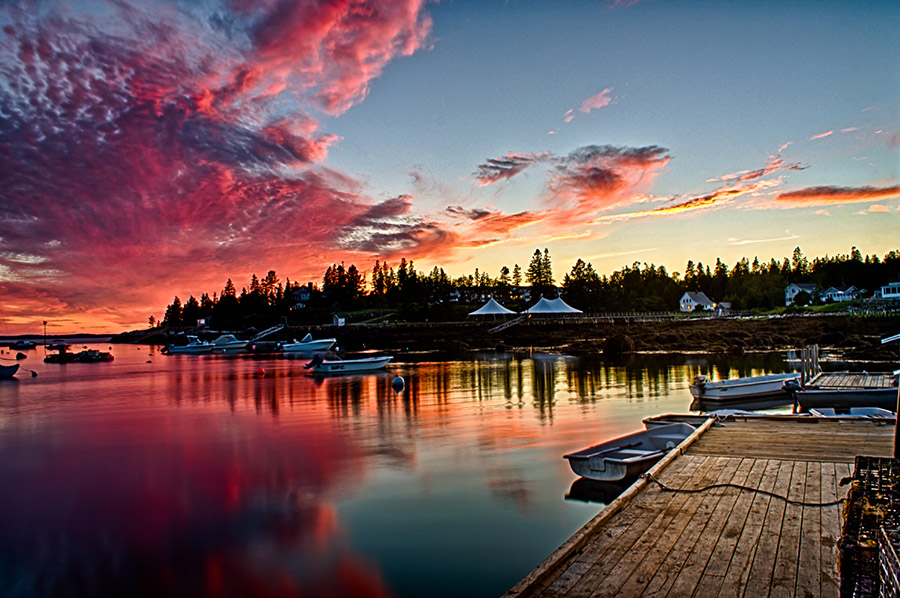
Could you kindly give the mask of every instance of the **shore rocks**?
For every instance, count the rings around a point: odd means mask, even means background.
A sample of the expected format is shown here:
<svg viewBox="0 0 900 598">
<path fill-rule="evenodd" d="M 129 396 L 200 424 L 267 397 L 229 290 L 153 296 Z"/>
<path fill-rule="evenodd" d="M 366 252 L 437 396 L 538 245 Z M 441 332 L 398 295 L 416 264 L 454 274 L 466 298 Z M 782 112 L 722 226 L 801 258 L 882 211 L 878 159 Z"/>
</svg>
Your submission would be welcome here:
<svg viewBox="0 0 900 598">
<path fill-rule="evenodd" d="M 607 339 L 603 346 L 603 354 L 607 357 L 618 357 L 634 353 L 635 347 L 635 342 L 631 337 L 625 334 L 615 334 Z"/>
</svg>

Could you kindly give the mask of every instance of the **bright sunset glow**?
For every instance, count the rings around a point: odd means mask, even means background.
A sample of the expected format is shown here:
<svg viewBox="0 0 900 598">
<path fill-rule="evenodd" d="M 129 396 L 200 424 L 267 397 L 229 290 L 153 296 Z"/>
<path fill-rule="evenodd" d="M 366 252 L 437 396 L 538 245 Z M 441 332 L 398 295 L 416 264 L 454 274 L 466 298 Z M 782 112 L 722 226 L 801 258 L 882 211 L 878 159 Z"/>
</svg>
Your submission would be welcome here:
<svg viewBox="0 0 900 598">
<path fill-rule="evenodd" d="M 344 261 L 368 272 L 376 259 L 394 264 L 404 257 L 425 272 L 439 264 L 452 276 L 526 264 L 535 248 L 550 248 L 557 280 L 581 257 L 605 274 L 637 259 L 681 272 L 687 260 L 783 259 L 799 245 L 807 256 L 846 253 L 853 247 L 880 256 L 900 246 L 900 13 L 897 3 L 676 4 L 653 1 L 561 2 L 289 1 L 58 1 L 0 5 L 0 335 L 40 332 L 43 319 L 52 322 L 51 332 L 112 332 L 143 327 L 174 297 L 219 292 L 230 277 L 240 289 L 252 275 L 275 269 L 282 278 L 320 283 L 327 266 Z"/>
</svg>

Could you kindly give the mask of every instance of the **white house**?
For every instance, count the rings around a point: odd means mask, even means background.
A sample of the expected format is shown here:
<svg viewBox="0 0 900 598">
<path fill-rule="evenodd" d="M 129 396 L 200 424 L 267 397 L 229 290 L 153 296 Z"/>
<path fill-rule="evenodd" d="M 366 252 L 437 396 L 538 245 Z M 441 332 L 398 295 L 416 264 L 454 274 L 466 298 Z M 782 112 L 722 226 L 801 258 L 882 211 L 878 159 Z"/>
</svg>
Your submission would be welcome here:
<svg viewBox="0 0 900 598">
<path fill-rule="evenodd" d="M 858 295 L 865 291 L 862 289 L 858 289 L 854 286 L 848 287 L 830 287 L 823 293 L 823 297 L 827 300 L 836 302 L 843 301 L 850 301 L 856 299 Z"/>
<path fill-rule="evenodd" d="M 785 288 L 785 306 L 789 306 L 793 304 L 796 296 L 801 292 L 805 292 L 811 297 L 815 298 L 815 284 L 809 283 L 792 283 Z"/>
<path fill-rule="evenodd" d="M 880 296 L 881 299 L 890 300 L 900 300 L 900 281 L 887 283 L 888 285 L 881 287 Z"/>
<path fill-rule="evenodd" d="M 685 312 L 693 312 L 697 310 L 708 311 L 714 310 L 716 304 L 712 301 L 702 292 L 686 292 L 682 297 L 680 301 L 680 311 Z"/>
</svg>

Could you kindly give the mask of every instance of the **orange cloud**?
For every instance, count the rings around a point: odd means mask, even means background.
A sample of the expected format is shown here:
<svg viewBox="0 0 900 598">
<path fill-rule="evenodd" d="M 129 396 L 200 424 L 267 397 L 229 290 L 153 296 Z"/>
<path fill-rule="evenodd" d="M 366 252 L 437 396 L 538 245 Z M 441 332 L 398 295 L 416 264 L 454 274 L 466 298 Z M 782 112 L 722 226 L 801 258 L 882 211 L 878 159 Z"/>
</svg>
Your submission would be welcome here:
<svg viewBox="0 0 900 598">
<path fill-rule="evenodd" d="M 650 146 L 635 148 L 604 145 L 581 147 L 565 157 L 555 159 L 554 173 L 548 187 L 552 194 L 547 200 L 559 205 L 565 221 L 594 215 L 598 211 L 620 203 L 636 195 L 640 196 L 640 192 L 652 182 L 658 172 L 672 159 L 666 147 Z"/>
<path fill-rule="evenodd" d="M 857 187 L 817 186 L 779 194 L 775 199 L 782 202 L 808 205 L 823 204 L 849 203 L 881 200 L 900 197 L 900 185 L 878 188 L 869 186 Z"/>
</svg>

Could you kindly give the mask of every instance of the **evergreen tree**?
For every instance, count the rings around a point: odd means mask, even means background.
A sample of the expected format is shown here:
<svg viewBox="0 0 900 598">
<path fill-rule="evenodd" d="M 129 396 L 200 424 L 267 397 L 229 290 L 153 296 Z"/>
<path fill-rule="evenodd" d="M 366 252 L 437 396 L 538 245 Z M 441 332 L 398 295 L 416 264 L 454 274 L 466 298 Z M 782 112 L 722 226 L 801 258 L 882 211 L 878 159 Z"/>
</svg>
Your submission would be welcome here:
<svg viewBox="0 0 900 598">
<path fill-rule="evenodd" d="M 173 302 L 167 308 L 164 317 L 163 326 L 170 327 L 178 327 L 182 325 L 182 305 L 178 296 L 175 296 Z"/>
</svg>

